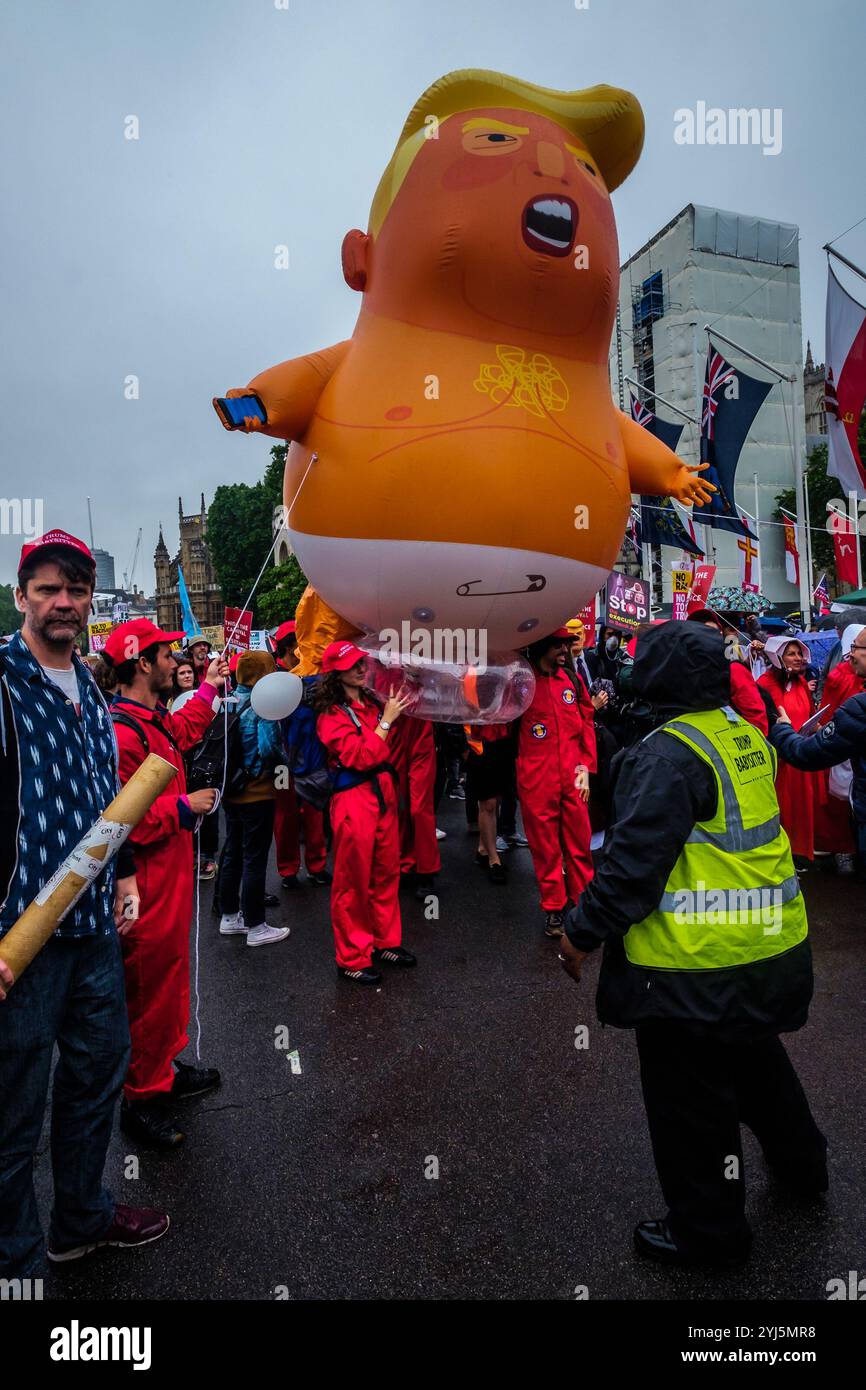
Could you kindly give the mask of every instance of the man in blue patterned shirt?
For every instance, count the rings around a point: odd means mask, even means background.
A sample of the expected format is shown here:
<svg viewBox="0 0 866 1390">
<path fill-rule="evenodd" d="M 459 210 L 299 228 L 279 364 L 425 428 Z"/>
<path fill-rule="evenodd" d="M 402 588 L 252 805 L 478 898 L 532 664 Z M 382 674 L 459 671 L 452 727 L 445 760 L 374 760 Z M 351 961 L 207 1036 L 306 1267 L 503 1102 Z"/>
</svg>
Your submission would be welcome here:
<svg viewBox="0 0 866 1390">
<path fill-rule="evenodd" d="M 137 896 L 132 855 L 125 846 L 117 868 L 112 862 L 85 892 L 18 981 L 0 964 L 0 1277 L 31 1277 L 40 1270 L 43 1238 L 33 1187 L 33 1161 L 42 1128 L 55 1043 L 60 1053 L 53 1080 L 51 1130 L 54 1200 L 48 1240 L 48 1258 L 58 1262 L 79 1258 L 102 1245 L 131 1246 L 159 1238 L 169 1228 L 166 1214 L 118 1205 L 101 1183 L 115 1108 L 128 1064 L 129 1039 L 119 938 L 124 924 L 124 903 Z M 10 928 L 118 790 L 115 744 L 107 706 L 73 644 L 88 620 L 95 579 L 95 562 L 86 545 L 67 533 L 54 530 L 22 549 L 15 603 L 24 616 L 22 629 L 0 648 L 0 937 Z"/>
</svg>

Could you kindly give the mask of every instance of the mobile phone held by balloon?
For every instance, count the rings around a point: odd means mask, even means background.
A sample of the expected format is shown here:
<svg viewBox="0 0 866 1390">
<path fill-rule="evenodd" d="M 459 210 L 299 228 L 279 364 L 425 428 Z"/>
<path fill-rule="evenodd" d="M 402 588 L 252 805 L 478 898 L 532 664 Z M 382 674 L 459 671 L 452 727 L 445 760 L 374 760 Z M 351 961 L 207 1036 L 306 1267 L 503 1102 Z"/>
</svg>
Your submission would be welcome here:
<svg viewBox="0 0 866 1390">
<path fill-rule="evenodd" d="M 260 420 L 262 424 L 267 424 L 267 417 L 266 412 L 259 398 L 254 394 L 233 398 L 213 398 L 213 405 L 224 427 L 229 430 L 234 430 L 243 428 L 245 420 L 251 417 Z"/>
</svg>

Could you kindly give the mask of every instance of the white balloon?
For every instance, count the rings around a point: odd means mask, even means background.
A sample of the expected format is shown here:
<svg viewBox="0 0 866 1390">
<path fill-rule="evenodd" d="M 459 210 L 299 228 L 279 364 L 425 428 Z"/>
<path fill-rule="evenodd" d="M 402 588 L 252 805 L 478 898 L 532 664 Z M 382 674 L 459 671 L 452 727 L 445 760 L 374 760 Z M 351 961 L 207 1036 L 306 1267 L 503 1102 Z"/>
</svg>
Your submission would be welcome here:
<svg viewBox="0 0 866 1390">
<path fill-rule="evenodd" d="M 283 671 L 276 671 L 261 678 L 252 689 L 250 700 L 253 709 L 262 718 L 273 721 L 280 720 L 292 714 L 299 704 L 303 693 L 303 687 L 300 678 L 292 673 Z"/>
<path fill-rule="evenodd" d="M 181 692 L 173 701 L 171 707 L 171 712 L 176 713 L 196 694 L 195 690 L 191 689 Z"/>
</svg>

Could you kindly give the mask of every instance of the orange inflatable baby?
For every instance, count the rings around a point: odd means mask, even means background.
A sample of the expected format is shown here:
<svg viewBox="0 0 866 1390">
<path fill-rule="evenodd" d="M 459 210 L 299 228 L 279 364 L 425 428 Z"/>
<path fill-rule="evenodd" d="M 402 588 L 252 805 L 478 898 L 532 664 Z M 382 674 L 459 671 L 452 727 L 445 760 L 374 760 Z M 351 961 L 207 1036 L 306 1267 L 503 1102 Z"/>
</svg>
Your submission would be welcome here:
<svg viewBox="0 0 866 1390">
<path fill-rule="evenodd" d="M 367 233 L 351 230 L 342 242 L 343 277 L 364 298 L 352 339 L 268 369 L 228 396 L 257 395 L 267 420 L 246 417 L 241 427 L 291 441 L 284 482 L 290 535 L 300 564 L 317 592 L 347 622 L 373 635 L 401 628 L 480 630 L 492 649 L 513 650 L 553 630 L 593 596 L 606 579 L 621 545 L 632 492 L 673 496 L 686 503 L 709 500 L 710 486 L 659 441 L 613 406 L 608 378 L 608 356 L 619 281 L 619 253 L 610 194 L 635 166 L 643 141 L 643 112 L 632 94 L 605 86 L 570 93 L 544 89 L 495 72 L 454 71 L 430 86 L 412 110 L 375 194 Z"/>
</svg>

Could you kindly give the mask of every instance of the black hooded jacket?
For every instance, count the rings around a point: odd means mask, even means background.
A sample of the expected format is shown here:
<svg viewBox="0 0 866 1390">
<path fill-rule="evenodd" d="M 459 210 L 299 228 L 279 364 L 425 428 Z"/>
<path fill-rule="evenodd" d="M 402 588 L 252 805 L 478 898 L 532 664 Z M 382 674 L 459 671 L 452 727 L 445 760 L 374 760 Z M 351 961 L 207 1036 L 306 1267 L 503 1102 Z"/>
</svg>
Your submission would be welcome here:
<svg viewBox="0 0 866 1390">
<path fill-rule="evenodd" d="M 657 907 L 671 872 L 696 822 L 708 820 L 716 813 L 718 794 L 715 777 L 703 760 L 679 740 L 655 731 L 613 759 L 613 814 L 594 877 L 566 922 L 567 937 L 585 953 L 606 946 L 596 999 L 600 1021 L 624 1028 L 666 1018 L 688 1022 L 695 1030 L 736 1040 L 796 1029 L 804 1024 L 812 988 L 811 961 L 808 940 L 781 956 L 735 968 L 706 971 L 658 971 L 632 965 L 626 957 L 622 937 Z M 730 667 L 719 633 L 702 625 L 671 621 L 644 634 L 637 643 L 632 689 L 655 708 L 655 728 L 680 714 L 721 708 L 730 703 Z"/>
</svg>

